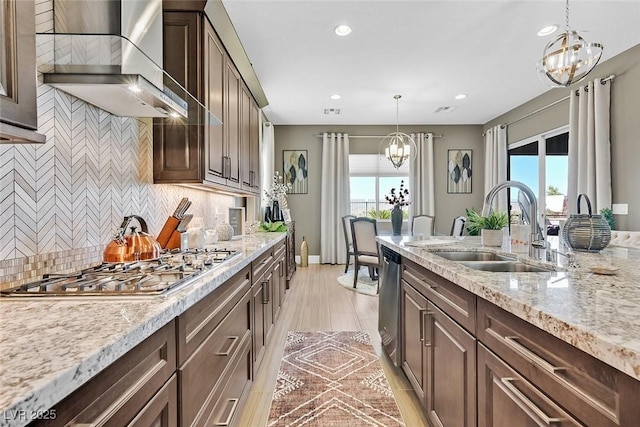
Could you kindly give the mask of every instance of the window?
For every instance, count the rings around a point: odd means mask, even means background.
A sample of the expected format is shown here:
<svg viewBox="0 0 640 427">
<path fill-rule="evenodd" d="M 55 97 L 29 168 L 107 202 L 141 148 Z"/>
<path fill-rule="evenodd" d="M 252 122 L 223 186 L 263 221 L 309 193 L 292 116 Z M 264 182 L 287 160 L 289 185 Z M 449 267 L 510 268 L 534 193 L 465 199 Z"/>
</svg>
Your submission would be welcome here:
<svg viewBox="0 0 640 427">
<path fill-rule="evenodd" d="M 350 176 L 351 214 L 357 216 L 364 216 L 384 220 L 390 220 L 390 214 L 392 207 L 384 200 L 393 187 L 398 191 L 402 180 L 404 183 L 404 187 L 408 189 L 409 185 L 409 167 L 407 163 L 398 169 L 394 168 L 391 162 L 375 154 L 351 154 L 349 158 Z M 404 218 L 408 218 L 408 206 L 403 206 Z"/>
<path fill-rule="evenodd" d="M 568 134 L 566 126 L 553 131 L 510 145 L 508 151 L 508 179 L 522 182 L 531 188 L 539 201 L 538 212 L 539 223 L 547 225 L 542 229 L 549 235 L 557 235 L 559 227 L 559 221 L 567 218 L 568 154 Z M 518 192 L 511 188 L 509 197 L 511 215 L 520 215 L 521 206 L 518 202 Z"/>
</svg>

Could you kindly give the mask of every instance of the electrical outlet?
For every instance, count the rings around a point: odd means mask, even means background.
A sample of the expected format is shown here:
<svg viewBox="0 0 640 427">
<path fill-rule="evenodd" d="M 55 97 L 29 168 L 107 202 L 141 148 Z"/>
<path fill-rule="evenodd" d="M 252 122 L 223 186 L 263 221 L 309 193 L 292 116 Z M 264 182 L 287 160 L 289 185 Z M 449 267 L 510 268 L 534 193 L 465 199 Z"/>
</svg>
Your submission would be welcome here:
<svg viewBox="0 0 640 427">
<path fill-rule="evenodd" d="M 614 214 L 623 215 L 627 215 L 628 213 L 628 204 L 624 203 L 626 204 L 612 204 L 612 213 Z"/>
</svg>

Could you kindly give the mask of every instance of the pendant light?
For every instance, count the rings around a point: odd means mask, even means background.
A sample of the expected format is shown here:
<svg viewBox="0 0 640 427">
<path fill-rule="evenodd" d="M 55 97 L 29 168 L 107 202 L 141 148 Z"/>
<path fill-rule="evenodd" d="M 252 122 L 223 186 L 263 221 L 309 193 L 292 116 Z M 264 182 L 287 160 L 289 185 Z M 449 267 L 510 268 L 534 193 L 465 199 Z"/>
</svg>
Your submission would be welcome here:
<svg viewBox="0 0 640 427">
<path fill-rule="evenodd" d="M 400 168 L 409 157 L 412 151 L 415 158 L 417 147 L 413 139 L 408 135 L 399 131 L 399 100 L 402 95 L 395 95 L 394 98 L 396 101 L 396 131 L 389 134 L 383 138 L 379 147 L 379 155 L 381 152 L 381 148 L 384 147 L 385 156 L 393 165 L 396 169 Z"/>
<path fill-rule="evenodd" d="M 587 43 L 575 30 L 571 30 L 569 26 L 569 0 L 566 0 L 566 20 L 565 31 L 546 45 L 541 59 L 536 66 L 541 80 L 548 85 L 558 87 L 566 87 L 581 80 L 596 66 L 602 55 L 603 45 L 599 43 Z"/>
</svg>

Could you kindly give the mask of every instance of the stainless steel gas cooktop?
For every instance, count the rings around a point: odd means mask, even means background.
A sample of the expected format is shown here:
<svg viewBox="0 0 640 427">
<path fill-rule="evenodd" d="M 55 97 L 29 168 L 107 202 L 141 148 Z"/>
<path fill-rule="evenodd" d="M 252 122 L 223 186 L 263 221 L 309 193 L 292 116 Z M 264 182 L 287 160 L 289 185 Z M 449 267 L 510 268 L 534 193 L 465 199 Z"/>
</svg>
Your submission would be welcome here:
<svg viewBox="0 0 640 427">
<path fill-rule="evenodd" d="M 129 297 L 164 296 L 183 288 L 204 272 L 221 266 L 240 253 L 236 251 L 220 249 L 199 249 L 165 254 L 158 259 L 125 263 L 105 263 L 76 273 L 66 274 L 46 274 L 42 279 L 1 291 L 0 297 L 20 298 L 73 297 Z"/>
</svg>

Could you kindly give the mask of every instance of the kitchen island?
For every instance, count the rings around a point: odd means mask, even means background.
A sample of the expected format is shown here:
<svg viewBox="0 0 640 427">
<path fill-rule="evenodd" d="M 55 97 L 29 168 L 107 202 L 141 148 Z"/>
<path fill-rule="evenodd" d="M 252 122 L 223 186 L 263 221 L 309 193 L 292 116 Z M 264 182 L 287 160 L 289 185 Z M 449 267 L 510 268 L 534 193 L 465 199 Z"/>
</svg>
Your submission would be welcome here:
<svg viewBox="0 0 640 427">
<path fill-rule="evenodd" d="M 548 264 L 527 259 L 525 254 L 509 254 L 501 248 L 482 247 L 478 237 L 436 237 L 421 241 L 399 237 L 378 237 L 378 242 L 402 255 L 400 294 L 401 365 L 433 424 L 469 426 L 513 425 L 560 420 L 558 425 L 628 425 L 640 415 L 636 401 L 640 386 L 640 286 L 640 275 L 635 268 L 640 258 L 640 250 L 613 246 L 599 253 L 576 253 L 577 268 L 565 265 L 565 257 L 561 257 L 554 271 L 528 272 L 501 272 L 477 270 L 441 256 L 437 252 L 456 252 L 472 258 L 475 252 L 488 252 L 486 259 L 500 255 L 517 256 L 519 261 L 539 267 L 552 267 Z M 591 272 L 595 267 L 603 268 L 614 275 L 602 275 Z"/>
<path fill-rule="evenodd" d="M 52 407 L 139 344 L 202 300 L 273 247 L 284 242 L 286 233 L 257 233 L 238 240 L 217 243 L 217 247 L 237 250 L 242 253 L 223 265 L 203 273 L 190 284 L 165 298 L 151 297 L 133 299 L 128 297 L 105 299 L 85 297 L 49 299 L 45 298 L 16 300 L 0 299 L 0 408 L 0 426 L 19 426 L 27 424 L 38 416 L 56 415 L 46 412 Z"/>
</svg>

